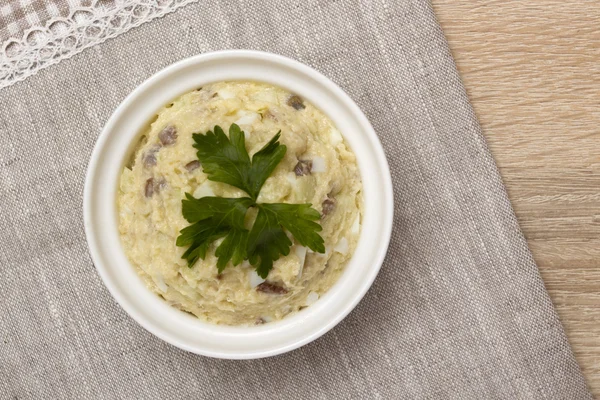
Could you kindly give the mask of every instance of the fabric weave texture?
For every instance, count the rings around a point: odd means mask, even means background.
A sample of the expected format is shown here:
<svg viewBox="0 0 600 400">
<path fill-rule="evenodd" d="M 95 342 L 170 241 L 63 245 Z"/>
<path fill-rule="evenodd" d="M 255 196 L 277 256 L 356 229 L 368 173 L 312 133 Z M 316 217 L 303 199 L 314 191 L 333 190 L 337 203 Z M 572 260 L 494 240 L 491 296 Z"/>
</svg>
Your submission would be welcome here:
<svg viewBox="0 0 600 400">
<path fill-rule="evenodd" d="M 0 90 L 0 386 L 0 399 L 168 399 L 592 399 L 521 231 L 430 4 L 426 0 L 318 1 L 289 2 L 249 0 L 230 2 L 205 0 L 185 7 L 85 51 Z M 256 49 L 282 54 L 312 66 L 340 85 L 363 109 L 382 141 L 391 168 L 395 199 L 394 227 L 389 252 L 376 282 L 360 304 L 344 321 L 317 341 L 284 355 L 261 360 L 229 361 L 200 357 L 168 345 L 138 326 L 115 302 L 103 285 L 88 255 L 82 219 L 82 193 L 87 164 L 99 132 L 118 104 L 142 81 L 173 62 L 203 52 L 232 48 Z"/>
<path fill-rule="evenodd" d="M 71 57 L 89 47 L 103 42 L 126 32 L 132 28 L 173 11 L 182 6 L 199 0 L 6 0 L 0 6 L 0 88 L 5 87 L 27 78 L 42 69 Z"/>
</svg>

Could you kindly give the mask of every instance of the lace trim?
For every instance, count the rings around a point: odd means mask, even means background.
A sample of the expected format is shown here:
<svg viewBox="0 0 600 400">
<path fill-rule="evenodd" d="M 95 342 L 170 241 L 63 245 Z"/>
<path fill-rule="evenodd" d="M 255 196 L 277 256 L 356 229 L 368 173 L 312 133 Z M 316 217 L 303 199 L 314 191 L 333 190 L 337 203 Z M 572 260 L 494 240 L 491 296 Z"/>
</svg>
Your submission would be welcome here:
<svg viewBox="0 0 600 400">
<path fill-rule="evenodd" d="M 199 0 L 153 0 L 117 1 L 114 7 L 108 7 L 101 5 L 103 0 L 94 0 L 89 7 L 74 7 L 67 18 L 54 18 L 47 21 L 44 27 L 34 27 L 26 30 L 21 40 L 13 38 L 6 41 L 0 52 L 0 88 L 4 88 L 33 75 L 44 68 L 69 58 L 89 47 L 103 42 L 151 20 L 162 16 L 190 3 L 196 2 Z"/>
</svg>

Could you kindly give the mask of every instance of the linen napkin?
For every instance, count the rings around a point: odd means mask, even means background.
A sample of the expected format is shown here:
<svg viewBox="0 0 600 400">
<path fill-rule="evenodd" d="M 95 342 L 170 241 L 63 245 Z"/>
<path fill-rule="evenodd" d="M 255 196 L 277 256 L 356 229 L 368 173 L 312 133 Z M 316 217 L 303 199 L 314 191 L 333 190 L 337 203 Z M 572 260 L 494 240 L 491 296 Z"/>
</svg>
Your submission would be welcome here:
<svg viewBox="0 0 600 400">
<path fill-rule="evenodd" d="M 19 40 L 21 47 L 3 46 L 0 70 L 0 152 L 0 398 L 97 399 L 143 398 L 294 399 L 585 399 L 591 398 L 521 231 L 460 80 L 443 35 L 426 0 L 323 1 L 309 0 L 290 2 L 248 0 L 196 2 L 119 36 L 132 27 L 181 6 L 183 2 L 131 1 L 117 12 L 129 16 L 139 2 L 153 10 L 111 34 L 93 38 L 85 32 L 93 24 L 76 25 L 75 50 L 65 50 L 62 36 L 49 63 L 38 65 L 33 61 L 44 57 L 44 40 L 38 35 L 34 44 Z M 390 164 L 395 194 L 394 227 L 389 252 L 378 279 L 358 307 L 330 333 L 298 350 L 273 358 L 245 361 L 224 361 L 190 354 L 166 344 L 140 327 L 117 305 L 103 285 L 88 255 L 82 220 L 82 191 L 87 164 L 98 134 L 113 110 L 142 81 L 171 63 L 199 53 L 230 48 L 258 49 L 285 55 L 312 66 L 339 84 L 367 114 L 383 144 Z M 0 34 L 14 38 L 22 27 L 0 26 Z M 114 36 L 111 40 L 70 57 L 84 48 Z M 50 0 L 59 11 L 68 7 L 59 0 Z M 88 7 L 106 6 L 110 2 L 94 1 Z M 8 1 L 10 8 L 24 2 Z M 18 54 L 26 55 L 19 66 Z"/>
</svg>

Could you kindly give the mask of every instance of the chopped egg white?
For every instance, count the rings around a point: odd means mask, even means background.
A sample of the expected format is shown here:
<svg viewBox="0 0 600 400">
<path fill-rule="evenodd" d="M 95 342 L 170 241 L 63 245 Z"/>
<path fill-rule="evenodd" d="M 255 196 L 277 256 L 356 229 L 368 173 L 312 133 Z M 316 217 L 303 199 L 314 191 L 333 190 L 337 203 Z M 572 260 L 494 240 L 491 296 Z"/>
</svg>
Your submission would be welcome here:
<svg viewBox="0 0 600 400">
<path fill-rule="evenodd" d="M 240 117 L 234 122 L 238 125 L 242 127 L 244 125 L 250 125 L 256 121 L 260 116 L 258 113 L 252 112 L 244 112 L 246 111 L 238 113 Z"/>
<path fill-rule="evenodd" d="M 358 234 L 360 230 L 360 215 L 357 215 L 352 226 L 351 231 L 352 234 Z"/>
<path fill-rule="evenodd" d="M 265 315 L 261 317 L 264 322 L 265 320 L 265 323 L 272 322 L 273 320 L 273 318 L 269 316 Z"/>
<path fill-rule="evenodd" d="M 337 129 L 333 128 L 330 131 L 330 136 L 331 144 L 335 146 L 343 142 L 343 138 L 341 134 Z"/>
<path fill-rule="evenodd" d="M 296 246 L 295 247 L 295 252 L 298 257 L 300 266 L 299 268 L 298 277 L 301 277 L 306 258 L 306 256 L 308 248 L 304 246 L 300 246 L 298 245 Z"/>
<path fill-rule="evenodd" d="M 265 102 L 274 104 L 278 104 L 279 103 L 276 92 L 272 91 L 264 91 L 262 92 L 256 93 L 253 97 L 253 99 L 258 100 Z"/>
<path fill-rule="evenodd" d="M 293 172 L 288 172 L 290 173 L 286 174 L 286 179 L 292 186 L 296 185 L 297 182 L 297 178 L 295 173 Z"/>
<path fill-rule="evenodd" d="M 265 282 L 265 279 L 261 278 L 254 269 L 250 269 L 248 273 L 248 276 L 251 288 L 255 288 L 262 283 Z"/>
<path fill-rule="evenodd" d="M 168 287 L 165 282 L 161 274 L 156 274 L 154 277 L 154 281 L 158 288 L 164 293 L 166 293 L 168 289 Z"/>
<path fill-rule="evenodd" d="M 220 98 L 225 99 L 231 99 L 236 97 L 236 96 L 235 92 L 229 90 L 224 88 L 221 89 L 217 91 L 217 93 Z"/>
<path fill-rule="evenodd" d="M 314 157 L 312 160 L 312 164 L 311 173 L 323 173 L 327 171 L 326 164 L 326 160 L 321 157 Z"/>
<path fill-rule="evenodd" d="M 211 196 L 215 196 L 215 194 L 211 187 L 210 181 L 206 181 L 201 185 L 194 191 L 193 195 L 195 198 L 199 198 Z"/>
<path fill-rule="evenodd" d="M 313 291 L 311 291 L 307 296 L 305 303 L 306 306 L 309 306 L 315 303 L 319 298 L 319 294 Z"/>
<path fill-rule="evenodd" d="M 335 247 L 334 250 L 339 253 L 346 255 L 348 253 L 349 249 L 349 245 L 348 240 L 344 237 L 342 237 Z"/>
</svg>

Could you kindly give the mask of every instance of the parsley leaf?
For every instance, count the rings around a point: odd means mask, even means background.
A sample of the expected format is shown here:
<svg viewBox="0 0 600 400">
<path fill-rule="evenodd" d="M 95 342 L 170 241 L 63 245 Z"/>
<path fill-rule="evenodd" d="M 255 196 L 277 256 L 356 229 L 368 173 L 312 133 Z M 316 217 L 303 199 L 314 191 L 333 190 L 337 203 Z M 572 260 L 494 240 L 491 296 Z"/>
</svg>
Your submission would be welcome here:
<svg viewBox="0 0 600 400">
<path fill-rule="evenodd" d="M 277 260 L 281 255 L 288 256 L 292 243 L 283 229 L 287 229 L 303 246 L 307 246 L 312 250 L 321 253 L 325 253 L 324 240 L 317 232 L 321 231 L 322 227 L 314 221 L 319 219 L 320 215 L 316 210 L 312 209 L 310 204 L 262 204 L 258 205 L 259 211 L 250 234 L 248 245 L 249 262 L 254 265 L 260 263 L 257 267 L 257 274 L 265 279 L 273 266 L 273 261 Z"/>
<path fill-rule="evenodd" d="M 247 210 L 253 203 L 252 199 L 246 197 L 238 198 L 203 197 L 197 200 L 187 192 L 186 197 L 182 202 L 182 212 L 185 219 L 193 224 L 181 230 L 176 242 L 176 246 L 191 246 L 181 257 L 187 260 L 190 268 L 200 258 L 204 259 L 209 245 L 216 240 L 225 237 L 223 241 L 216 250 L 215 254 L 218 258 L 217 268 L 221 272 L 230 260 L 235 266 L 246 259 L 246 245 L 248 233 L 244 226 L 244 220 Z"/>
<path fill-rule="evenodd" d="M 245 191 L 250 197 L 236 198 L 204 197 L 197 199 L 187 193 L 182 201 L 182 214 L 191 225 L 181 230 L 176 242 L 177 246 L 190 246 L 182 256 L 191 268 L 199 258 L 204 259 L 210 244 L 219 239 L 224 238 L 214 253 L 218 257 L 217 268 L 221 273 L 229 262 L 236 266 L 247 258 L 256 268 L 257 272 L 264 279 L 273 267 L 273 261 L 289 254 L 292 243 L 286 232 L 291 233 L 298 242 L 316 252 L 325 253 L 324 240 L 319 234 L 322 228 L 317 222 L 320 218 L 320 214 L 308 204 L 258 203 L 256 201 L 264 183 L 286 154 L 286 146 L 279 144 L 280 132 L 275 135 L 265 146 L 250 158 L 245 147 L 245 137 L 238 125 L 232 124 L 229 130 L 229 138 L 219 126 L 203 135 L 197 133 L 193 135 L 198 158 L 209 180 L 230 184 Z M 258 213 L 250 231 L 245 229 L 244 222 L 249 207 L 258 207 Z"/>
<path fill-rule="evenodd" d="M 280 133 L 276 134 L 262 149 L 255 153 L 251 160 L 245 147 L 245 135 L 238 125 L 232 124 L 229 130 L 229 137 L 227 137 L 221 127 L 215 125 L 214 132 L 210 131 L 205 134 L 194 134 L 193 138 L 195 142 L 194 146 L 197 150 L 197 156 L 202 164 L 203 171 L 207 174 L 209 180 L 226 183 L 243 190 L 255 201 L 264 183 L 285 155 L 286 147 L 278 143 Z"/>
</svg>

